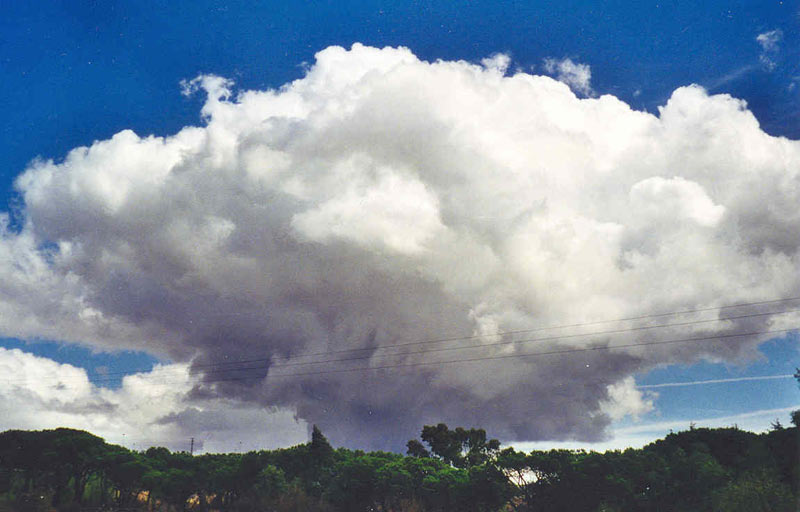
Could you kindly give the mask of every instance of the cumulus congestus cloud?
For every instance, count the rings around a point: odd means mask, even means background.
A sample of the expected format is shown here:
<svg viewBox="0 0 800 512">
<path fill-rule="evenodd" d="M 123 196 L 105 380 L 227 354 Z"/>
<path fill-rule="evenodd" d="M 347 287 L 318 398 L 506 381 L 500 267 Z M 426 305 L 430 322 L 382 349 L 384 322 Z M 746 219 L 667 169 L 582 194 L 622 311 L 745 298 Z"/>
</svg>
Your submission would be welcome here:
<svg viewBox="0 0 800 512">
<path fill-rule="evenodd" d="M 70 152 L 62 162 L 35 161 L 17 180 L 26 219 L 21 233 L 4 228 L 0 248 L 0 334 L 59 339 L 108 348 L 137 349 L 195 365 L 195 398 L 235 400 L 295 410 L 300 419 L 319 424 L 335 442 L 398 448 L 426 422 L 478 425 L 505 439 L 601 438 L 611 418 L 646 412 L 653 404 L 634 387 L 631 374 L 667 363 L 748 357 L 764 335 L 729 339 L 724 343 L 689 343 L 444 365 L 421 365 L 365 372 L 330 372 L 367 365 L 417 364 L 458 357 L 506 355 L 533 350 L 531 345 L 494 345 L 472 351 L 431 353 L 385 348 L 398 343 L 481 334 L 446 346 L 494 343 L 504 331 L 792 296 L 798 288 L 800 143 L 766 135 L 742 101 L 691 86 L 678 89 L 656 115 L 635 111 L 614 96 L 578 99 L 564 82 L 523 73 L 505 76 L 508 60 L 496 56 L 480 66 L 460 61 L 421 62 L 407 48 L 332 47 L 318 53 L 306 76 L 277 90 L 232 92 L 233 83 L 208 75 L 185 84 L 187 93 L 201 88 L 207 95 L 201 127 L 188 127 L 169 137 L 141 137 L 129 131 Z M 742 319 L 657 332 L 640 331 L 590 339 L 577 337 L 537 343 L 536 350 L 762 330 L 792 326 L 785 316 Z M 265 360 L 238 374 L 207 365 L 255 358 Z M 370 357 L 350 362 L 295 365 L 332 359 L 330 352 Z"/>
</svg>

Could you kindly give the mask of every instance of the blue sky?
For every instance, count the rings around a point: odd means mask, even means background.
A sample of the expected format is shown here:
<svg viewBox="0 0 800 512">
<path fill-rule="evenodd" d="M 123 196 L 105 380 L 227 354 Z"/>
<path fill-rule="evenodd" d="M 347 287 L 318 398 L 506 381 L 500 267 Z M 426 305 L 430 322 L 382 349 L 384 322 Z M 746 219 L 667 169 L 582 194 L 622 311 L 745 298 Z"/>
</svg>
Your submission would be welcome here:
<svg viewBox="0 0 800 512">
<path fill-rule="evenodd" d="M 788 88 L 800 73 L 796 2 L 573 2 L 289 2 L 155 2 L 145 5 L 134 2 L 4 2 L 0 46 L 4 78 L 0 88 L 1 107 L 8 117 L 0 135 L 2 194 L 7 202 L 12 180 L 33 157 L 59 158 L 72 148 L 129 128 L 141 134 L 168 134 L 187 124 L 197 123 L 200 98 L 183 98 L 176 84 L 204 72 L 234 78 L 242 89 L 276 87 L 302 75 L 302 63 L 311 61 L 316 51 L 331 45 L 349 45 L 356 41 L 375 46 L 407 46 L 423 59 L 463 59 L 475 61 L 497 52 L 509 52 L 516 67 L 540 66 L 543 57 L 573 57 L 592 66 L 594 87 L 601 93 L 612 93 L 635 107 L 656 110 L 677 86 L 698 83 L 746 100 L 768 133 L 799 137 L 798 92 Z M 758 34 L 777 29 L 783 32 L 782 50 L 776 58 L 779 65 L 771 74 L 759 66 Z"/>
<path fill-rule="evenodd" d="M 14 179 L 36 158 L 62 160 L 70 149 L 106 139 L 127 128 L 140 135 L 170 135 L 189 125 L 202 125 L 203 94 L 181 95 L 180 82 L 206 73 L 234 79 L 236 90 L 276 88 L 303 77 L 318 51 L 333 45 L 406 46 L 421 60 L 464 60 L 474 63 L 499 52 L 510 56 L 509 72 L 545 73 L 544 59 L 568 59 L 591 67 L 591 88 L 597 95 L 612 94 L 635 109 L 656 114 L 678 87 L 699 83 L 712 94 L 725 93 L 744 100 L 767 134 L 800 139 L 800 6 L 796 1 L 622 2 L 563 1 L 557 2 L 208 2 L 1 2 L 0 26 L 0 109 L 6 118 L 0 131 L 0 209 L 11 212 L 13 226 L 20 227 L 22 198 L 13 190 Z M 709 418 L 791 407 L 800 402 L 800 394 L 793 379 L 752 381 L 657 389 L 656 410 L 641 418 L 644 423 Z M 790 374 L 800 362 L 795 334 L 763 344 L 761 360 L 744 364 L 701 363 L 689 365 L 666 365 L 637 375 L 639 384 Z M 110 346 L 63 344 L 59 339 L 30 343 L 7 337 L 0 346 L 21 349 L 52 360 L 85 368 L 96 382 L 119 388 L 119 381 L 96 380 L 105 372 L 148 370 L 160 361 L 170 362 L 163 352 L 115 351 Z M 774 34 L 774 44 L 757 40 L 760 34 Z"/>
</svg>

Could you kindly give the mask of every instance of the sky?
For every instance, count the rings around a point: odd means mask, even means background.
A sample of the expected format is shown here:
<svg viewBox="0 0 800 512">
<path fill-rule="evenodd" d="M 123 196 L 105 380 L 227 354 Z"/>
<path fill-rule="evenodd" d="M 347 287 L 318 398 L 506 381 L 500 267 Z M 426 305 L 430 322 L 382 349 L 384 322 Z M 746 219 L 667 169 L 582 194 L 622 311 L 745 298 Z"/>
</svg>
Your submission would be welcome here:
<svg viewBox="0 0 800 512">
<path fill-rule="evenodd" d="M 601 449 L 639 445 L 690 424 L 765 429 L 800 405 L 797 383 L 800 280 L 800 196 L 800 5 L 796 2 L 367 2 L 0 2 L 0 109 L 6 117 L 0 131 L 0 371 L 0 429 L 75 426 L 137 449 L 156 444 L 184 450 L 192 436 L 204 452 L 272 448 L 306 441 L 310 424 L 318 424 L 336 445 L 398 450 L 427 423 L 475 426 L 521 447 L 577 446 Z"/>
</svg>

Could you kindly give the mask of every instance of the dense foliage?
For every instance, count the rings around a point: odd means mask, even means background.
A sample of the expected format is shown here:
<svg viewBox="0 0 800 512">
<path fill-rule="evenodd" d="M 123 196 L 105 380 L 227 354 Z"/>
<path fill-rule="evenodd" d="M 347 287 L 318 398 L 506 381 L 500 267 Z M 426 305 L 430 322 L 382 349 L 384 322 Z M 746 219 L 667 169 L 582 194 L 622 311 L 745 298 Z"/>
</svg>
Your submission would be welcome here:
<svg viewBox="0 0 800 512">
<path fill-rule="evenodd" d="M 797 511 L 800 410 L 793 415 L 793 427 L 786 428 L 777 423 L 769 433 L 756 434 L 735 428 L 690 430 L 672 434 L 643 448 L 603 453 L 561 450 L 522 452 L 504 448 L 481 429 L 450 429 L 445 425 L 425 426 L 420 439 L 408 442 L 409 455 L 333 448 L 315 426 L 310 443 L 284 449 L 236 454 L 209 454 L 197 456 L 155 447 L 141 453 L 110 444 L 86 432 L 67 429 L 40 431 L 8 431 L 0 434 L 0 512 L 104 510 L 295 511 L 502 511 L 721 511 Z"/>
</svg>

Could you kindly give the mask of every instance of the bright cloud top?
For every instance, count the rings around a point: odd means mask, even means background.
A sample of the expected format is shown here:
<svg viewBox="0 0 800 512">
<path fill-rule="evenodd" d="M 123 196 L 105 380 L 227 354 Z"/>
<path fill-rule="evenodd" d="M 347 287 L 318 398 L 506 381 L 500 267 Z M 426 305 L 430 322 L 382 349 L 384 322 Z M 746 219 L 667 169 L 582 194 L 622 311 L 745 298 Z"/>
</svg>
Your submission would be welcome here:
<svg viewBox="0 0 800 512">
<path fill-rule="evenodd" d="M 564 82 L 523 73 L 507 76 L 508 59 L 497 55 L 478 65 L 460 61 L 423 62 L 405 48 L 376 49 L 356 44 L 349 51 L 335 46 L 319 52 L 305 77 L 276 90 L 233 93 L 230 81 L 207 75 L 185 84 L 186 93 L 202 88 L 207 94 L 203 127 L 187 127 L 170 137 L 141 137 L 129 131 L 70 152 L 62 161 L 35 161 L 16 181 L 24 202 L 25 227 L 18 233 L 4 227 L 0 247 L 0 335 L 60 339 L 108 349 L 137 349 L 192 363 L 198 379 L 190 396 L 288 408 L 305 421 L 321 425 L 334 441 L 398 447 L 423 424 L 436 421 L 484 427 L 504 439 L 600 439 L 612 418 L 645 413 L 653 403 L 634 386 L 630 375 L 667 363 L 746 358 L 765 336 L 727 339 L 724 343 L 689 343 L 444 365 L 426 365 L 367 372 L 322 372 L 365 365 L 416 364 L 467 356 L 494 356 L 603 342 L 611 345 L 683 336 L 753 331 L 796 326 L 796 317 L 742 319 L 684 329 L 483 348 L 459 353 L 395 355 L 384 347 L 403 342 L 506 331 L 792 296 L 799 287 L 800 201 L 800 143 L 767 135 L 742 101 L 693 86 L 678 89 L 656 115 L 636 111 L 610 94 L 581 100 L 570 89 L 589 96 L 589 66 L 553 62 L 553 70 Z M 362 348 L 369 360 L 287 367 L 303 355 Z M 243 373 L 212 371 L 206 365 L 255 358 L 270 360 Z M 462 346 L 508 338 L 497 336 L 461 341 Z M 218 381 L 220 376 L 243 375 L 258 379 Z"/>
</svg>

